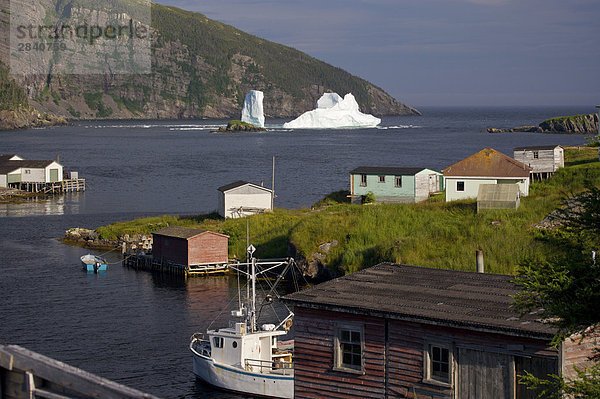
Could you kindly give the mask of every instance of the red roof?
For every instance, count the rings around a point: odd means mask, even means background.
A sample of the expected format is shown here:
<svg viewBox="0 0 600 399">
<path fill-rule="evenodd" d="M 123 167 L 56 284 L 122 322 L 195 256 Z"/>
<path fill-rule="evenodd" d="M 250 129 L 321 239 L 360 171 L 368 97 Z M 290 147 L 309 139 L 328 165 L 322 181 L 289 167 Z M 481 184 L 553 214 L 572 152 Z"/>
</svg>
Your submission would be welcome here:
<svg viewBox="0 0 600 399">
<path fill-rule="evenodd" d="M 513 177 L 522 178 L 529 177 L 532 168 L 508 156 L 488 147 L 450 166 L 443 170 L 444 176 L 501 177 Z"/>
</svg>

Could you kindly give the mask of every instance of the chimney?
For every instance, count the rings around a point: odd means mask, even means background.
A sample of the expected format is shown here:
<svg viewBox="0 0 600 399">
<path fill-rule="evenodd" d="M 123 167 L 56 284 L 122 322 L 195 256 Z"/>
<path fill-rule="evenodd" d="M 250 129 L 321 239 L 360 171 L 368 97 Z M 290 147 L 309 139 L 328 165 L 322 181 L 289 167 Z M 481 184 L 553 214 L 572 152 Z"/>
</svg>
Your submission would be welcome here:
<svg viewBox="0 0 600 399">
<path fill-rule="evenodd" d="M 478 249 L 477 251 L 476 249 L 476 262 L 477 272 L 480 273 L 484 273 L 484 267 L 483 254 L 483 250 Z"/>
</svg>

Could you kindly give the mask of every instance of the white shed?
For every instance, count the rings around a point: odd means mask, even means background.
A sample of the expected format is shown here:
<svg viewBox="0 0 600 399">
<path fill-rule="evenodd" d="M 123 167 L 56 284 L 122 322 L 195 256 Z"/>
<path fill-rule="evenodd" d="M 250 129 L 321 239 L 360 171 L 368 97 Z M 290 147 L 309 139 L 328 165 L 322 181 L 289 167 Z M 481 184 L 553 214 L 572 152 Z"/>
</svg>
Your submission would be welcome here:
<svg viewBox="0 0 600 399">
<path fill-rule="evenodd" d="M 266 211 L 272 211 L 272 202 L 273 190 L 244 181 L 237 181 L 218 188 L 219 195 L 218 199 L 219 201 L 218 212 L 222 217 L 229 218 L 236 218 L 243 217 L 258 213 L 262 213 Z"/>
<path fill-rule="evenodd" d="M 46 183 L 59 182 L 63 180 L 63 166 L 55 161 L 41 160 L 24 160 L 15 162 L 21 169 L 21 183 Z"/>
<path fill-rule="evenodd" d="M 527 165 L 532 168 L 531 175 L 531 179 L 536 178 L 539 180 L 551 177 L 553 173 L 564 166 L 564 151 L 562 147 L 558 145 L 550 145 L 546 146 L 540 146 L 518 147 L 514 148 L 513 153 L 513 158 Z"/>
</svg>

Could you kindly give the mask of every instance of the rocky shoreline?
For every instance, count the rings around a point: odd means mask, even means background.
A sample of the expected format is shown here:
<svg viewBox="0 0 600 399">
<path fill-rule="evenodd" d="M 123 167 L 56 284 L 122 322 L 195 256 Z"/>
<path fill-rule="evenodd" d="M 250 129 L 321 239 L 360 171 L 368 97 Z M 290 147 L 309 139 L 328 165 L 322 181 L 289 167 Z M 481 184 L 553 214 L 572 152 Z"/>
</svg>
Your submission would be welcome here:
<svg viewBox="0 0 600 399">
<path fill-rule="evenodd" d="M 533 132 L 534 133 L 567 134 L 598 134 L 599 121 L 597 112 L 592 114 L 586 114 L 552 118 L 544 121 L 537 126 L 522 126 L 510 128 L 490 128 L 482 130 L 482 132 L 491 133 Z"/>
<path fill-rule="evenodd" d="M 40 193 L 33 193 L 21 190 L 10 188 L 0 188 L 0 203 L 9 203 L 20 202 L 27 199 L 42 197 L 46 197 L 46 194 Z"/>
<path fill-rule="evenodd" d="M 32 107 L 21 107 L 15 110 L 0 110 L 0 130 L 14 130 L 45 127 L 54 126 L 66 126 L 71 124 L 63 118 L 48 114 L 42 114 Z"/>
</svg>

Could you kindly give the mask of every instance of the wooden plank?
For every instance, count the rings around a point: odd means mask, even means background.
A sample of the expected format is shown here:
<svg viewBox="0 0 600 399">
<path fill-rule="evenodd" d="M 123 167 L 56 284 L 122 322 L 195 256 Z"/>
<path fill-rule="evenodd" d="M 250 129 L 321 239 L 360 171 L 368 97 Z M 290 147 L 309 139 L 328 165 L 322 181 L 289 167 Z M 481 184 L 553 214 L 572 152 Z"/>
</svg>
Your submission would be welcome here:
<svg viewBox="0 0 600 399">
<path fill-rule="evenodd" d="M 150 399 L 157 397 L 147 394 L 84 371 L 61 362 L 31 351 L 16 345 L 7 345 L 5 346 L 0 346 L 0 352 L 3 356 L 12 356 L 14 360 L 13 363 L 13 370 L 27 370 L 37 377 L 42 379 L 61 384 L 68 383 L 70 390 L 81 393 L 89 397 L 93 397 L 100 396 L 106 399 L 139 399 L 143 398 Z"/>
</svg>

